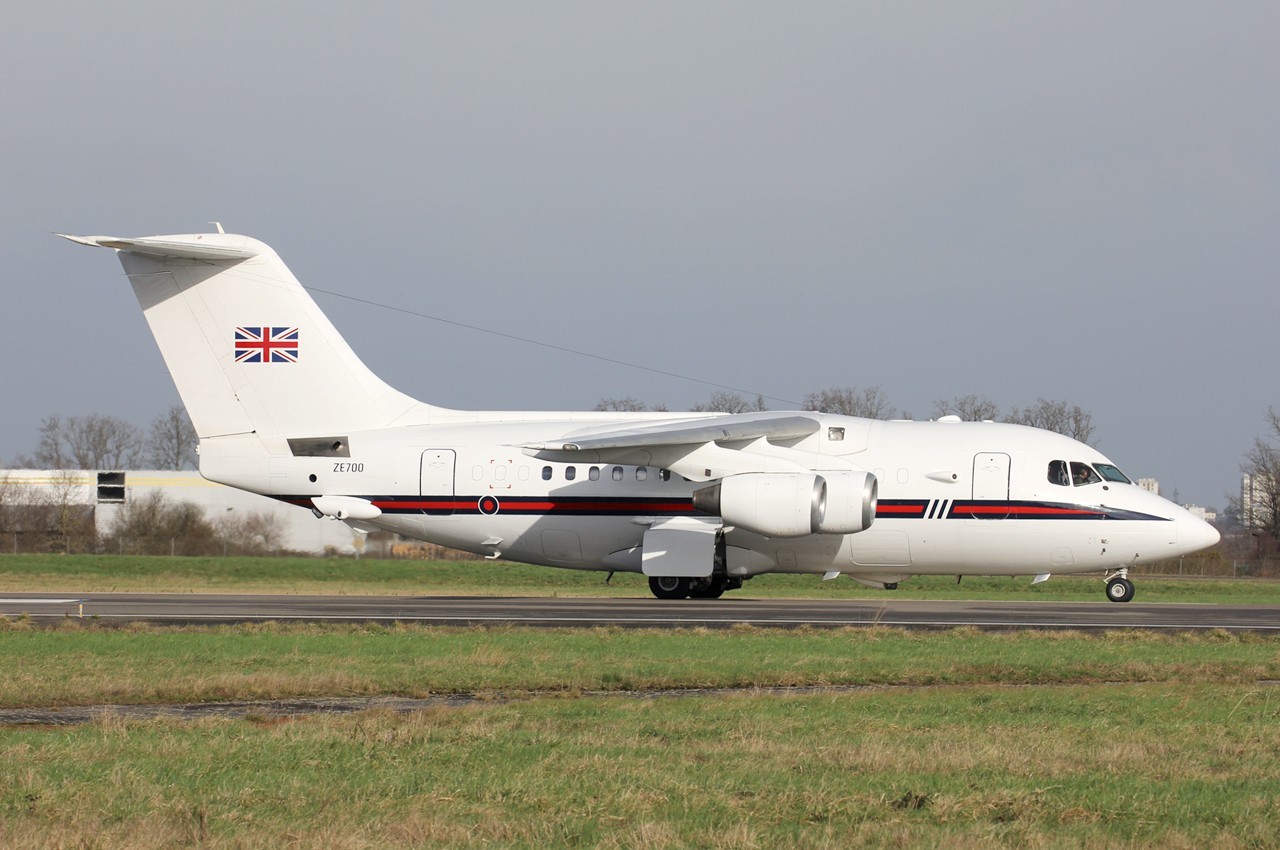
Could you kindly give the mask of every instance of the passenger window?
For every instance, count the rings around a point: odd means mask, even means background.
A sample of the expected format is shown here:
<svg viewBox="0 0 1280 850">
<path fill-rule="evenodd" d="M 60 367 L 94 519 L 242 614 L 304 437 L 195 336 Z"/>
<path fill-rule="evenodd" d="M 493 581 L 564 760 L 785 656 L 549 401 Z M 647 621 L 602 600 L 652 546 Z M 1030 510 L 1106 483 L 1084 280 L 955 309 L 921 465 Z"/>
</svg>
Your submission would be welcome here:
<svg viewBox="0 0 1280 850">
<path fill-rule="evenodd" d="M 565 476 L 566 480 L 570 481 L 575 480 L 576 476 L 576 467 L 572 466 L 568 466 L 565 471 Z"/>
<path fill-rule="evenodd" d="M 1080 462 L 1071 462 L 1071 468 L 1072 480 L 1075 486 L 1084 486 L 1095 483 L 1099 483 L 1101 480 L 1100 476 L 1087 464 Z"/>
<path fill-rule="evenodd" d="M 1049 463 L 1048 470 L 1048 481 L 1056 485 L 1063 486 L 1070 486 L 1070 480 L 1067 468 L 1066 462 L 1061 460 L 1054 460 Z"/>
<path fill-rule="evenodd" d="M 552 467 L 548 466 L 543 466 L 541 475 L 542 479 L 547 481 L 551 480 L 552 476 Z"/>
<path fill-rule="evenodd" d="M 671 478 L 671 474 L 670 470 L 664 469 L 659 470 L 659 479 L 663 482 L 668 482 Z"/>
<path fill-rule="evenodd" d="M 616 466 L 612 468 L 612 477 L 614 481 L 623 481 L 623 468 L 620 466 Z"/>
<path fill-rule="evenodd" d="M 833 442 L 838 441 L 844 441 L 845 429 L 842 427 L 829 427 L 828 432 L 828 439 Z"/>
<path fill-rule="evenodd" d="M 483 467 L 476 465 L 472 469 L 472 476 L 473 480 L 478 481 L 482 480 L 484 474 Z"/>
<path fill-rule="evenodd" d="M 637 467 L 636 472 L 636 481 L 645 481 L 647 478 L 647 467 Z"/>
<path fill-rule="evenodd" d="M 494 478 L 498 481 L 502 481 L 506 479 L 507 473 L 507 468 L 503 465 L 499 465 L 494 468 Z"/>
<path fill-rule="evenodd" d="M 593 466 L 589 468 L 589 480 L 594 481 L 599 480 L 600 476 L 600 470 L 598 466 Z"/>
</svg>

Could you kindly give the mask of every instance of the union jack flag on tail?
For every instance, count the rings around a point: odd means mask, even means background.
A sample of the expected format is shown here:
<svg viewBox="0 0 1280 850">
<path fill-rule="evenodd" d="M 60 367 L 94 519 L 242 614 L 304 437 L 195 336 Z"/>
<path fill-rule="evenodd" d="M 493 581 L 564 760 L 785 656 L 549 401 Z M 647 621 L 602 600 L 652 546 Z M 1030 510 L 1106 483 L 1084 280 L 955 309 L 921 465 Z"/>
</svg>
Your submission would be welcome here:
<svg viewBox="0 0 1280 850">
<path fill-rule="evenodd" d="M 234 333 L 235 363 L 297 363 L 299 354 L 299 329 L 295 327 L 248 326 L 236 328 Z"/>
</svg>

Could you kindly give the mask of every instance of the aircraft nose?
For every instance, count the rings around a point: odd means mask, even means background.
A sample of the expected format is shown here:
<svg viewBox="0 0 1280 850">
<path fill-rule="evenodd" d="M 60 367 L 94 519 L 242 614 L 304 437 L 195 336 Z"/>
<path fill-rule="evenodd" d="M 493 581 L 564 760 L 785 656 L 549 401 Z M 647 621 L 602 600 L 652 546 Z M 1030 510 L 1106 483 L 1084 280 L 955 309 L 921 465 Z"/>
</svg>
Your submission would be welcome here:
<svg viewBox="0 0 1280 850">
<path fill-rule="evenodd" d="M 1184 512 L 1179 518 L 1177 525 L 1177 547 L 1180 553 L 1184 555 L 1199 551 L 1210 547 L 1218 543 L 1220 539 L 1220 534 L 1217 529 L 1207 522 L 1189 513 Z"/>
</svg>

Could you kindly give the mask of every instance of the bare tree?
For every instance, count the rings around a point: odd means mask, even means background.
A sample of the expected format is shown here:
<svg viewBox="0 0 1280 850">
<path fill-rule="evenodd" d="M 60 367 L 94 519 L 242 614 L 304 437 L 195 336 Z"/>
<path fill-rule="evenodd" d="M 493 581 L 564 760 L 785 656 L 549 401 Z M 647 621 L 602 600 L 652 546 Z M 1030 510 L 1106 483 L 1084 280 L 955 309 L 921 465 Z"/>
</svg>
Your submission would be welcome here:
<svg viewBox="0 0 1280 850">
<path fill-rule="evenodd" d="M 749 401 L 737 393 L 723 390 L 716 390 L 711 396 L 707 403 L 696 405 L 690 409 L 694 412 L 718 412 L 736 414 L 766 410 L 763 397 L 759 395 L 754 401 Z"/>
<path fill-rule="evenodd" d="M 198 467 L 197 436 L 185 408 L 180 405 L 174 405 L 166 412 L 157 417 L 151 424 L 146 443 L 146 460 L 155 469 L 176 470 Z"/>
<path fill-rule="evenodd" d="M 269 554 L 277 552 L 281 548 L 284 538 L 284 531 L 276 515 L 269 512 L 252 511 L 245 514 L 225 515 L 213 523 L 218 538 L 230 552 L 241 554 Z"/>
<path fill-rule="evenodd" d="M 594 411 L 623 412 L 661 411 L 666 410 L 665 406 L 651 406 L 647 403 L 630 396 L 618 398 L 605 398 L 600 400 L 593 409 Z"/>
<path fill-rule="evenodd" d="M 1270 536 L 1273 541 L 1280 541 L 1280 450 L 1267 439 L 1258 437 L 1246 455 L 1242 468 L 1244 478 L 1239 508 L 1240 520 L 1245 526 Z M 1268 408 L 1268 422 L 1270 429 L 1270 439 L 1280 439 L 1280 409 Z"/>
<path fill-rule="evenodd" d="M 1094 430 L 1091 413 L 1076 405 L 1072 405 L 1065 401 L 1053 401 L 1039 398 L 1035 404 L 1026 408 L 1012 408 L 1004 418 L 1004 422 L 1026 425 L 1060 433 L 1087 444 L 1093 445 L 1092 438 Z"/>
<path fill-rule="evenodd" d="M 805 408 L 818 411 L 881 420 L 897 418 L 904 415 L 894 409 L 890 403 L 887 394 L 879 385 L 860 389 L 853 387 L 834 387 L 807 394 L 804 400 Z"/>
<path fill-rule="evenodd" d="M 168 554 L 197 555 L 212 554 L 220 548 L 215 539 L 215 529 L 197 505 L 185 502 L 172 503 L 158 490 L 131 500 L 118 511 L 111 529 L 104 541 L 109 550 L 139 554 Z"/>
<path fill-rule="evenodd" d="M 136 468 L 142 455 L 143 439 L 141 432 L 136 426 L 114 417 L 94 414 L 82 417 L 74 416 L 64 420 L 58 415 L 47 416 L 41 425 L 38 446 L 33 456 L 18 459 L 21 464 L 33 468 L 56 469 L 121 469 Z"/>
<path fill-rule="evenodd" d="M 957 397 L 950 400 L 939 400 L 935 402 L 931 416 L 935 419 L 948 415 L 955 415 L 965 421 L 985 421 L 998 419 L 1000 411 L 996 404 L 989 397 L 971 394 Z"/>
<path fill-rule="evenodd" d="M 6 475 L 0 479 L 0 532 L 10 539 L 15 552 L 21 546 L 23 550 L 58 552 L 91 551 L 97 547 L 93 508 L 78 495 L 83 483 L 69 472 L 60 471 L 37 487 Z"/>
</svg>

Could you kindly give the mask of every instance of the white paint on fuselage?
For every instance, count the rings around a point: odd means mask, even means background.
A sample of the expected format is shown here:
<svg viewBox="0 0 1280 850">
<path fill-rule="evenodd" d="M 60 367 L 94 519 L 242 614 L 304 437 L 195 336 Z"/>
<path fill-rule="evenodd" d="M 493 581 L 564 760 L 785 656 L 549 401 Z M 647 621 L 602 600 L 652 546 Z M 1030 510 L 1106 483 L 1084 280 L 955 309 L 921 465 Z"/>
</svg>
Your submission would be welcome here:
<svg viewBox="0 0 1280 850">
<path fill-rule="evenodd" d="M 1132 484 L 1109 482 L 1078 487 L 1050 484 L 1047 473 L 1050 460 L 1111 463 L 1092 447 L 1050 432 L 1002 423 L 888 422 L 824 415 L 820 431 L 804 439 L 738 449 L 832 458 L 832 464 L 875 472 L 882 511 L 870 528 L 857 534 L 771 539 L 736 529 L 726 533 L 731 573 L 842 571 L 863 576 L 930 574 L 1009 575 L 1098 571 L 1173 557 L 1211 544 L 1217 532 L 1181 508 Z M 348 434 L 350 458 L 293 457 L 283 443 L 264 446 L 271 455 L 268 474 L 241 437 L 203 441 L 200 470 L 211 480 L 280 497 L 346 495 L 375 499 L 455 498 L 465 508 L 489 497 L 498 501 L 490 515 L 461 510 L 449 513 L 385 513 L 370 525 L 462 550 L 524 562 L 582 569 L 640 569 L 639 546 L 652 515 L 640 510 L 617 516 L 581 516 L 556 512 L 515 513 L 515 500 L 597 499 L 608 500 L 657 499 L 686 505 L 700 484 L 641 463 L 644 452 L 615 479 L 616 464 L 598 461 L 589 451 L 573 462 L 537 458 L 517 446 L 561 438 L 576 430 L 647 423 L 674 415 L 474 414 L 459 421 Z M 1130 512 L 1158 519 L 1073 519 L 945 518 L 947 504 L 974 498 L 975 458 L 989 453 L 1008 457 L 1008 498 L 1013 502 L 1042 502 Z M 453 493 L 420 493 L 422 452 L 445 449 L 454 453 Z M 925 501 L 933 518 L 900 518 L 884 514 L 884 505 L 903 500 Z M 830 428 L 844 428 L 843 440 L 830 440 Z"/>
</svg>

